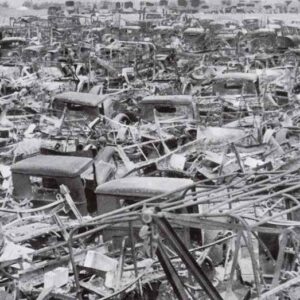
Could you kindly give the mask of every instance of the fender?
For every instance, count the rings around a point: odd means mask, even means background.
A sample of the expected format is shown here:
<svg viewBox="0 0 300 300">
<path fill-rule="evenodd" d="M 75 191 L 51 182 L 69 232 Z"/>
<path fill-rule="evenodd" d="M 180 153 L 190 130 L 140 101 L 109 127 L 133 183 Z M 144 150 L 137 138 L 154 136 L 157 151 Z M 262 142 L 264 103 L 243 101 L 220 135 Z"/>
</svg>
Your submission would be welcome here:
<svg viewBox="0 0 300 300">
<path fill-rule="evenodd" d="M 22 69 L 21 73 L 21 77 L 23 77 L 31 75 L 31 73 L 29 71 L 29 67 L 28 66 L 24 66 Z"/>
<path fill-rule="evenodd" d="M 126 121 L 130 123 L 130 120 L 128 116 L 124 113 L 118 113 L 113 119 L 113 121 L 115 121 L 119 123 L 124 123 L 124 120 L 126 123 Z"/>
<path fill-rule="evenodd" d="M 76 69 L 76 72 L 75 72 L 77 76 L 84 76 L 82 73 L 82 71 L 87 71 L 84 69 L 86 69 L 84 65 L 78 65 Z"/>
<path fill-rule="evenodd" d="M 193 87 L 192 83 L 191 82 L 187 82 L 189 83 L 186 83 L 183 85 L 182 92 L 183 95 L 190 95 L 191 91 Z"/>
<path fill-rule="evenodd" d="M 78 92 L 82 92 L 84 87 L 84 85 L 88 83 L 88 77 L 86 76 L 80 76 L 79 78 L 80 80 L 77 86 L 77 87 L 76 91 Z"/>
</svg>

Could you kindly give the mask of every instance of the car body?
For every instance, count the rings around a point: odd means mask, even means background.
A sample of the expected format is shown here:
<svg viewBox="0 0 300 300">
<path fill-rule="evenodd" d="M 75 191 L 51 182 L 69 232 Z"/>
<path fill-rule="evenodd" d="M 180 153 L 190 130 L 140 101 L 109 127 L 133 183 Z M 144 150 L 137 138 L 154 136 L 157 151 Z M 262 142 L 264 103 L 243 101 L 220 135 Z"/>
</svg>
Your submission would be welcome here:
<svg viewBox="0 0 300 300">
<path fill-rule="evenodd" d="M 66 92 L 64 93 L 57 94 L 54 98 L 52 102 L 52 107 L 55 111 L 55 114 L 59 117 L 62 113 L 66 106 L 67 110 L 67 116 L 74 118 L 80 118 L 85 117 L 87 121 L 91 121 L 100 115 L 104 113 L 104 102 L 108 97 L 104 95 L 96 95 L 88 93 L 74 92 Z"/>
<path fill-rule="evenodd" d="M 131 205 L 156 196 L 158 199 L 152 202 L 158 205 L 161 201 L 169 199 L 175 196 L 183 196 L 184 192 L 190 188 L 193 183 L 192 180 L 180 178 L 154 177 L 128 177 L 110 181 L 98 186 L 95 192 L 97 196 L 97 210 L 99 215 L 104 215 L 125 206 Z M 105 230 L 103 236 L 105 241 L 112 240 L 115 248 L 119 248 L 121 246 L 122 240 L 128 233 L 128 224 L 122 223 L 115 227 L 113 226 Z M 190 242 L 189 230 L 180 228 L 179 230 L 181 235 L 186 243 Z M 136 238 L 139 239 L 138 234 L 139 229 L 142 227 L 142 223 L 138 221 L 133 223 L 133 226 Z M 174 194 L 174 188 L 183 190 Z M 164 195 L 164 197 L 158 197 Z"/>
<path fill-rule="evenodd" d="M 20 58 L 21 57 L 22 49 L 26 44 L 26 39 L 21 37 L 4 37 L 0 42 L 0 47 L 1 59 L 10 60 L 15 60 Z"/>
<path fill-rule="evenodd" d="M 30 46 L 23 49 L 22 54 L 23 61 L 28 62 L 30 62 L 36 60 L 40 60 L 46 55 L 47 51 L 47 49 L 42 45 L 33 45 L 35 46 Z"/>
<path fill-rule="evenodd" d="M 141 111 L 141 119 L 149 122 L 153 122 L 155 118 L 154 111 L 155 109 L 157 117 L 161 120 L 171 118 L 180 120 L 184 120 L 185 123 L 189 120 L 198 120 L 197 104 L 193 100 L 193 96 L 179 95 L 171 95 L 161 96 L 155 95 L 153 96 L 148 96 L 143 98 L 140 103 Z"/>
<path fill-rule="evenodd" d="M 59 191 L 59 186 L 63 184 L 69 188 L 72 197 L 75 204 L 82 215 L 87 215 L 87 200 L 85 195 L 84 176 L 84 172 L 92 170 L 93 159 L 89 158 L 70 156 L 38 155 L 20 161 L 11 166 L 13 187 L 14 187 L 13 194 L 15 199 L 19 201 L 26 199 L 31 200 L 35 205 L 39 206 L 44 204 L 48 204 L 56 200 L 56 195 Z"/>
</svg>

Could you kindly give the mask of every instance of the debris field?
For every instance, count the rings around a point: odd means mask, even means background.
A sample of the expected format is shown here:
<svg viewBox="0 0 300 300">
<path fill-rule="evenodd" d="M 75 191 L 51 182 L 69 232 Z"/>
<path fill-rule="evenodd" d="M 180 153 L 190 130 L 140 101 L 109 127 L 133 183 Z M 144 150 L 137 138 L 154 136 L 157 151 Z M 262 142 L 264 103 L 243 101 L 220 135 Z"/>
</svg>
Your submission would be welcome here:
<svg viewBox="0 0 300 300">
<path fill-rule="evenodd" d="M 220 299 L 235 300 L 258 299 L 299 300 L 300 286 L 300 34 L 299 24 L 269 17 L 267 22 L 258 17 L 245 17 L 240 21 L 167 11 L 163 13 L 145 13 L 136 21 L 116 22 L 116 14 L 98 12 L 91 17 L 74 14 L 65 16 L 52 7 L 47 18 L 27 17 L 12 20 L 10 26 L 0 27 L 0 299 L 18 300 L 175 299 Z"/>
</svg>

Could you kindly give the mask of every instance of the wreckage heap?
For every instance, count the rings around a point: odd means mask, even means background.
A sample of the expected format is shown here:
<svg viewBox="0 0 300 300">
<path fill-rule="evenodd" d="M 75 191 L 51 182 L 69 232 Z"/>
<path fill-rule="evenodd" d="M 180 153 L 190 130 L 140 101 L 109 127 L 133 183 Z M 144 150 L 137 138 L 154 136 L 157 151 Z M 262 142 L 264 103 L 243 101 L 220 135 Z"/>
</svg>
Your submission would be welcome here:
<svg viewBox="0 0 300 300">
<path fill-rule="evenodd" d="M 112 14 L 102 14 L 101 8 L 88 18 L 73 13 L 67 16 L 57 9 L 55 14 L 49 14 L 48 19 L 34 18 L 15 20 L 12 25 L 0 29 L 0 299 L 61 299 L 65 300 L 136 299 L 298 299 L 300 284 L 299 262 L 300 194 L 300 87 L 299 67 L 300 49 L 299 29 L 297 23 L 269 18 L 268 22 L 253 18 L 236 21 L 223 17 L 218 20 L 205 15 L 182 14 L 166 10 L 164 14 L 140 12 L 139 20 L 132 21 L 131 15 L 124 15 L 124 23 L 116 24 Z"/>
</svg>

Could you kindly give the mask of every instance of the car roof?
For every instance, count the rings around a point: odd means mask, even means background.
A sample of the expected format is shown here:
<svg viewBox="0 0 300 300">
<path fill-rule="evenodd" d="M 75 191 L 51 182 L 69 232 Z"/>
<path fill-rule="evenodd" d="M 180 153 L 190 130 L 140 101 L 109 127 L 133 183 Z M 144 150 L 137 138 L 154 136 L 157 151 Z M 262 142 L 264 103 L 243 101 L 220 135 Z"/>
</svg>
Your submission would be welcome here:
<svg viewBox="0 0 300 300">
<path fill-rule="evenodd" d="M 42 45 L 31 45 L 33 46 L 29 46 L 23 49 L 23 53 L 25 51 L 39 51 L 44 49 L 45 47 Z"/>
<path fill-rule="evenodd" d="M 107 195 L 140 197 L 144 198 L 162 195 L 162 194 L 166 193 L 170 193 L 178 189 L 182 188 L 182 189 L 190 187 L 193 183 L 193 181 L 189 179 L 178 178 L 158 177 L 127 177 L 124 178 L 113 180 L 103 184 L 97 187 L 96 194 Z"/>
<path fill-rule="evenodd" d="M 204 28 L 200 27 L 202 28 L 195 28 L 189 27 L 191 28 L 187 28 L 184 32 L 186 34 L 201 34 L 205 33 L 205 32 Z"/>
<path fill-rule="evenodd" d="M 106 95 L 100 96 L 102 95 L 96 95 L 88 93 L 74 92 L 63 92 L 65 93 L 57 94 L 54 99 L 54 100 L 59 101 L 66 103 L 75 104 L 85 106 L 96 107 L 104 101 L 107 97 Z"/>
<path fill-rule="evenodd" d="M 70 156 L 48 155 L 38 155 L 20 161 L 12 165 L 11 170 L 13 173 L 36 176 L 62 177 L 76 177 L 86 170 L 91 166 L 93 161 L 91 158 Z"/>
<path fill-rule="evenodd" d="M 123 30 L 121 29 L 130 30 L 141 30 L 141 27 L 137 25 L 125 25 L 127 26 L 123 26 L 119 29 Z"/>
<path fill-rule="evenodd" d="M 239 72 L 233 72 L 231 73 L 226 73 L 218 75 L 214 78 L 215 81 L 224 80 L 245 80 L 252 81 L 254 82 L 258 80 L 258 76 L 256 74 Z"/>
<path fill-rule="evenodd" d="M 189 95 L 156 95 L 154 96 L 148 96 L 143 98 L 140 102 L 140 104 L 169 104 L 186 105 L 190 105 L 193 100 L 193 97 Z"/>
<path fill-rule="evenodd" d="M 174 30 L 174 26 L 170 26 L 162 25 L 161 26 L 157 26 L 152 30 L 157 31 L 165 31 L 163 30 L 169 31 L 169 30 L 173 31 Z"/>
<path fill-rule="evenodd" d="M 8 42 L 21 42 L 25 43 L 26 41 L 26 39 L 21 37 L 4 37 L 1 41 L 0 39 L 0 44 L 2 44 Z"/>
</svg>

